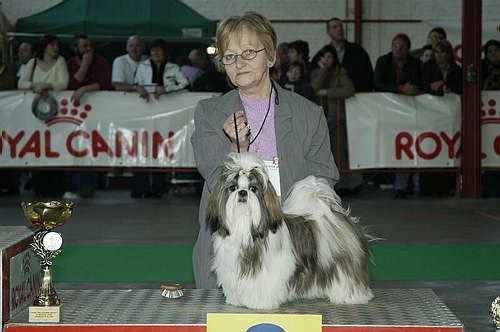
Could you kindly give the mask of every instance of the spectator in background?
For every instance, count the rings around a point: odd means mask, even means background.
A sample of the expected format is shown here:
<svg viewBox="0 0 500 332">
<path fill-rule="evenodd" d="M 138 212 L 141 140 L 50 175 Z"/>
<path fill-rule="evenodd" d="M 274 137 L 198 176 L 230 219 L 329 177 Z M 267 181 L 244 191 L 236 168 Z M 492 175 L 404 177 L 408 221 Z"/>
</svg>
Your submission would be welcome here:
<svg viewBox="0 0 500 332">
<path fill-rule="evenodd" d="M 187 57 L 184 56 L 179 59 L 177 64 L 179 65 L 181 71 L 186 77 L 189 81 L 191 86 L 192 86 L 194 82 L 198 77 L 202 75 L 203 72 L 198 68 L 194 66 L 193 67 L 191 60 Z"/>
<path fill-rule="evenodd" d="M 343 21 L 336 17 L 331 19 L 327 23 L 327 33 L 331 39 L 330 45 L 336 49 L 340 64 L 346 69 L 354 85 L 357 92 L 371 92 L 373 89 L 373 69 L 370 58 L 365 50 L 358 44 L 347 41 L 345 35 L 344 25 Z M 313 67 L 317 64 L 321 56 L 319 52 L 314 57 L 312 61 Z"/>
<path fill-rule="evenodd" d="M 78 35 L 73 39 L 72 48 L 75 56 L 68 61 L 69 81 L 69 90 L 75 90 L 71 98 L 73 102 L 79 104 L 84 94 L 91 91 L 111 90 L 111 75 L 109 66 L 107 60 L 103 57 L 95 53 L 94 47 L 90 39 L 85 35 Z"/>
<path fill-rule="evenodd" d="M 194 67 L 198 68 L 203 71 L 207 70 L 210 64 L 210 61 L 205 52 L 199 49 L 192 49 L 188 55 L 188 58 L 191 62 Z"/>
<path fill-rule="evenodd" d="M 426 45 L 421 48 L 421 53 L 420 60 L 422 64 L 426 63 L 429 61 L 434 60 L 434 54 L 433 49 L 431 45 Z"/>
<path fill-rule="evenodd" d="M 167 93 L 181 90 L 185 88 L 189 85 L 189 81 L 182 73 L 178 65 L 168 62 L 167 54 L 167 43 L 162 39 L 156 39 L 151 43 L 150 50 L 151 58 L 143 61 L 139 65 L 133 82 L 137 84 L 136 88 L 139 93 L 140 97 L 149 101 L 149 94 L 153 93 L 156 99 Z M 145 198 L 150 197 L 157 198 L 161 198 L 166 191 L 167 173 L 163 172 L 134 172 L 133 186 L 131 194 L 131 198 Z M 172 174 L 168 173 L 169 177 Z"/>
<path fill-rule="evenodd" d="M 38 56 L 28 61 L 25 72 L 18 82 L 18 88 L 32 90 L 36 93 L 44 96 L 48 95 L 49 91 L 56 90 L 66 90 L 68 86 L 69 78 L 67 66 L 65 59 L 59 55 L 60 47 L 60 41 L 58 37 L 51 35 L 46 35 L 42 37 L 39 49 Z"/>
<path fill-rule="evenodd" d="M 127 91 L 131 92 L 134 91 L 134 77 L 140 62 L 147 58 L 144 54 L 144 43 L 140 37 L 136 35 L 133 35 L 128 38 L 126 46 L 127 54 L 118 57 L 113 61 L 112 70 L 112 84 L 115 90 L 120 91 Z"/>
<path fill-rule="evenodd" d="M 422 85 L 425 92 L 430 94 L 442 96 L 447 93 L 451 93 L 462 94 L 462 70 L 455 62 L 453 48 L 449 41 L 445 40 L 440 40 L 433 46 L 434 54 L 434 60 L 428 62 L 423 65 L 422 72 Z M 449 196 L 454 188 L 455 178 L 455 174 L 439 173 L 423 173 L 421 176 L 421 195 L 430 195 L 438 197 Z"/>
<path fill-rule="evenodd" d="M 482 90 L 500 90 L 500 41 L 491 39 L 484 46 L 484 58 L 482 61 Z"/>
<path fill-rule="evenodd" d="M 342 100 L 350 97 L 354 95 L 355 89 L 354 85 L 349 76 L 346 69 L 339 63 L 338 56 L 334 47 L 330 45 L 326 45 L 319 51 L 320 57 L 316 68 L 311 75 L 311 84 L 315 92 L 317 97 L 327 97 L 327 104 L 323 106 L 328 116 L 335 116 L 336 104 L 338 100 Z"/>
<path fill-rule="evenodd" d="M 279 58 L 280 58 L 280 78 L 286 75 L 286 73 L 288 69 L 289 60 L 288 53 L 288 43 L 284 42 L 279 44 L 277 49 Z"/>
<path fill-rule="evenodd" d="M 30 89 L 45 99 L 49 96 L 49 91 L 56 90 L 65 90 L 68 88 L 69 76 L 65 59 L 59 55 L 60 41 L 58 37 L 51 35 L 46 35 L 42 37 L 39 46 L 39 50 L 36 58 L 29 60 L 25 71 L 18 83 L 18 89 Z M 32 171 L 31 183 L 37 196 L 44 197 L 56 197 L 61 196 L 64 192 L 64 174 L 57 171 Z"/>
<path fill-rule="evenodd" d="M 31 42 L 23 42 L 19 45 L 18 52 L 18 60 L 16 64 L 15 63 L 16 80 L 15 78 L 16 87 L 19 80 L 23 75 L 26 69 L 26 66 L 29 60 L 33 58 L 36 54 L 34 46 Z"/>
<path fill-rule="evenodd" d="M 197 49 L 193 49 L 188 56 L 194 66 L 200 69 L 203 73 L 193 82 L 192 86 L 192 90 L 196 92 L 219 92 L 224 93 L 233 89 L 228 82 L 226 75 L 216 70 L 216 68 L 214 64 L 204 51 Z"/>
<path fill-rule="evenodd" d="M 455 62 L 453 48 L 450 42 L 446 40 L 441 40 L 433 46 L 434 56 L 434 60 L 426 63 L 422 69 L 422 87 L 425 92 L 436 95 L 443 95 L 452 92 L 458 94 L 462 94 L 462 70 Z"/>
<path fill-rule="evenodd" d="M 387 54 L 378 58 L 375 69 L 374 76 L 375 91 L 386 92 L 390 92 L 413 96 L 420 92 L 420 74 L 421 64 L 420 60 L 410 57 L 408 53 L 411 46 L 411 41 L 407 35 L 400 33 L 395 36 L 392 40 L 391 46 L 392 50 Z"/>
<path fill-rule="evenodd" d="M 71 48 L 76 55 L 68 61 L 69 81 L 68 89 L 74 91 L 71 97 L 74 106 L 78 106 L 85 93 L 94 91 L 107 90 L 111 90 L 111 75 L 109 66 L 107 60 L 103 57 L 95 53 L 95 49 L 90 39 L 85 35 L 78 35 L 74 37 Z M 62 198 L 69 199 L 75 199 L 79 197 L 88 198 L 92 198 L 98 183 L 99 173 L 93 172 L 70 172 L 66 174 L 67 179 L 66 187 L 66 191 Z"/>
<path fill-rule="evenodd" d="M 484 58 L 482 62 L 482 90 L 500 90 L 500 40 L 489 40 L 484 46 Z M 500 197 L 500 171 L 485 171 L 482 175 L 482 197 Z"/>
<path fill-rule="evenodd" d="M 420 60 L 411 57 L 408 52 L 411 47 L 411 42 L 409 38 L 406 34 L 399 33 L 392 39 L 391 48 L 391 52 L 378 58 L 375 69 L 374 76 L 375 91 L 386 92 L 390 92 L 412 96 L 416 95 L 421 92 L 420 85 L 420 76 L 421 64 Z M 413 182 L 411 173 L 395 173 L 394 186 L 396 198 L 406 198 L 413 185 L 415 191 L 419 191 L 418 181 Z"/>
<path fill-rule="evenodd" d="M 424 47 L 426 46 L 430 46 L 432 50 L 432 48 L 436 45 L 436 43 L 442 40 L 446 40 L 447 38 L 447 34 L 445 30 L 441 27 L 433 27 L 429 32 L 427 38 L 426 44 L 425 46 L 419 49 L 412 50 L 410 51 L 410 55 L 415 58 L 420 59 L 423 63 L 422 58 L 422 56 L 424 51 Z"/>
<path fill-rule="evenodd" d="M 291 91 L 295 92 L 312 101 L 313 101 L 314 97 L 313 89 L 312 88 L 305 78 L 305 72 L 304 63 L 296 61 L 289 63 L 286 76 L 281 77 L 278 83 L 284 88 Z"/>
<path fill-rule="evenodd" d="M 0 91 L 12 90 L 16 88 L 15 82 L 15 78 L 14 73 L 11 66 L 8 66 L 4 63 L 3 58 L 3 53 L 0 49 Z"/>
<path fill-rule="evenodd" d="M 288 60 L 290 62 L 299 62 L 303 64 L 305 76 L 305 80 L 309 81 L 310 71 L 309 66 L 309 48 L 308 43 L 302 40 L 297 40 L 288 44 L 287 50 Z"/>
<path fill-rule="evenodd" d="M 138 67 L 134 80 L 134 84 L 138 84 L 135 88 L 141 97 L 149 101 L 149 94 L 152 92 L 157 100 L 162 95 L 167 93 L 181 90 L 185 88 L 189 85 L 189 81 L 182 73 L 179 66 L 168 61 L 167 43 L 162 39 L 156 39 L 151 43 L 150 50 L 150 58 L 141 62 Z M 148 87 L 151 89 L 148 92 Z"/>
<path fill-rule="evenodd" d="M 0 169 L 0 197 L 10 195 L 19 195 L 20 191 L 19 189 L 20 183 L 20 173 L 16 171 L 8 170 L 4 170 Z M 7 66 L 3 61 L 3 54 L 0 49 L 0 91 L 12 90 L 15 89 L 15 76 L 11 66 Z"/>
<path fill-rule="evenodd" d="M 344 99 L 354 96 L 355 91 L 355 87 L 348 74 L 346 69 L 340 64 L 336 50 L 332 45 L 326 45 L 319 51 L 320 57 L 316 67 L 311 74 L 311 85 L 314 91 L 325 111 L 326 118 L 329 129 L 332 152 L 337 158 L 336 163 L 342 168 L 349 168 L 348 160 L 347 132 Z M 347 173 L 342 175 L 335 187 L 338 193 L 343 195 L 360 191 L 363 187 L 363 180 L 361 174 L 349 174 Z M 340 123 L 338 122 L 337 111 L 338 106 L 340 113 Z M 337 141 L 339 129 L 340 131 L 340 142 Z M 340 154 L 336 153 L 340 150 Z"/>
<path fill-rule="evenodd" d="M 447 34 L 445 30 L 441 27 L 433 27 L 429 32 L 427 38 L 427 45 L 431 45 L 433 48 L 439 41 L 443 40 L 447 40 Z"/>
</svg>

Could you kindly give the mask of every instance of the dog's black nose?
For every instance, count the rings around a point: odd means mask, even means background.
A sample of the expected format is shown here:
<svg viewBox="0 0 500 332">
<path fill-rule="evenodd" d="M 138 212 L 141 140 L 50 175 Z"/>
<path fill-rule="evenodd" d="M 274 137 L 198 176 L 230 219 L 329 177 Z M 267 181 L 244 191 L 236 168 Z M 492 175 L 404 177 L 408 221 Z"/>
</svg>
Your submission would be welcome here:
<svg viewBox="0 0 500 332">
<path fill-rule="evenodd" d="M 240 190 L 238 193 L 238 201 L 241 202 L 246 202 L 248 195 L 247 191 L 245 190 Z"/>
</svg>

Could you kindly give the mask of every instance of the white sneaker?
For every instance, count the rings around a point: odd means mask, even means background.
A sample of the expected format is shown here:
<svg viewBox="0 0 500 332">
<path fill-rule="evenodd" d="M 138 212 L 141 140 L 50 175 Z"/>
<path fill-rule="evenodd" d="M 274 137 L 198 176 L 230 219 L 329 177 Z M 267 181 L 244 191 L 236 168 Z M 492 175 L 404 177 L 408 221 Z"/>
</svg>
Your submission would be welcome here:
<svg viewBox="0 0 500 332">
<path fill-rule="evenodd" d="M 67 199 L 69 200 L 74 199 L 78 199 L 79 197 L 80 196 L 76 193 L 68 191 L 67 193 L 66 191 L 62 197 L 63 199 Z"/>
</svg>

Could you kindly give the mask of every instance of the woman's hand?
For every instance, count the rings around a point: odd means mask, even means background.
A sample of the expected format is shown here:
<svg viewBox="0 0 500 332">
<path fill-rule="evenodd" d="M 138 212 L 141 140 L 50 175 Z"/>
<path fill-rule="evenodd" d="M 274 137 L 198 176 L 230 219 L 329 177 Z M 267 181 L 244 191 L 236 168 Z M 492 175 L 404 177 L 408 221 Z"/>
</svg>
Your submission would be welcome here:
<svg viewBox="0 0 500 332">
<path fill-rule="evenodd" d="M 52 89 L 52 85 L 47 83 L 33 83 L 32 86 L 31 86 L 34 92 L 42 96 L 46 97 L 51 89 Z"/>
<path fill-rule="evenodd" d="M 249 144 L 250 142 L 249 138 L 250 134 L 250 128 L 244 111 L 239 111 L 235 113 L 236 115 L 236 127 L 235 129 L 234 117 L 233 115 L 229 116 L 225 122 L 223 126 L 223 130 L 230 140 L 232 144 L 231 152 L 238 152 L 238 146 L 236 136 L 236 129 L 237 131 L 238 139 L 240 151 L 248 151 Z"/>
<path fill-rule="evenodd" d="M 164 86 L 161 86 L 157 87 L 155 94 L 155 99 L 159 99 L 160 96 L 167 93 L 166 92 L 166 91 Z"/>
<path fill-rule="evenodd" d="M 80 88 L 74 91 L 72 95 L 71 100 L 72 101 L 75 103 L 81 104 L 80 103 L 82 98 L 85 92 L 85 88 L 84 87 L 80 87 Z"/>
<path fill-rule="evenodd" d="M 438 93 L 439 89 L 444 85 L 444 82 L 442 81 L 435 81 L 430 84 L 430 87 L 433 92 Z"/>
</svg>

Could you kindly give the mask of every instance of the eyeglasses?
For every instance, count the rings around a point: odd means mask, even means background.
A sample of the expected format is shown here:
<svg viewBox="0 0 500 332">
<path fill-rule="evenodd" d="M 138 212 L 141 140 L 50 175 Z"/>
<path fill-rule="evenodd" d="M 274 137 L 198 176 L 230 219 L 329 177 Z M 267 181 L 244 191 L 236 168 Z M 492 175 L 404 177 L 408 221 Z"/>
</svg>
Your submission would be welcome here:
<svg viewBox="0 0 500 332">
<path fill-rule="evenodd" d="M 255 58 L 259 52 L 260 52 L 266 49 L 264 48 L 258 50 L 250 49 L 245 50 L 240 54 L 231 54 L 222 55 L 222 56 L 219 61 L 224 65 L 229 65 L 233 64 L 236 60 L 238 56 L 242 58 L 244 60 L 251 60 Z"/>
</svg>

